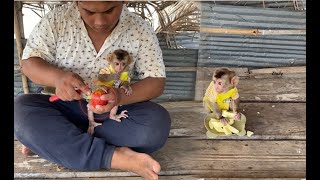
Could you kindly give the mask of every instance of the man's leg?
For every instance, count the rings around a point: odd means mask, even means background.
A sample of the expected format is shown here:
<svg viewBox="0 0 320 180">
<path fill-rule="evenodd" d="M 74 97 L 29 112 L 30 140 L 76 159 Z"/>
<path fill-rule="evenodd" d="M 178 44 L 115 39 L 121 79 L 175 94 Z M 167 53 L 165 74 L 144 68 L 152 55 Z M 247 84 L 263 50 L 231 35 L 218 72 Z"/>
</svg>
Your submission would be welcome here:
<svg viewBox="0 0 320 180">
<path fill-rule="evenodd" d="M 146 153 L 150 153 L 155 151 L 161 148 L 165 143 L 168 137 L 170 129 L 171 124 L 171 120 L 169 114 L 166 109 L 159 105 L 153 102 L 149 101 L 144 102 L 136 103 L 128 105 L 120 106 L 118 110 L 120 112 L 127 109 L 128 118 L 121 118 L 122 121 L 120 122 L 113 121 L 109 119 L 104 120 L 103 124 L 95 128 L 95 136 L 100 138 L 106 139 L 107 143 L 112 144 L 119 147 L 128 147 L 136 151 Z M 102 117 L 107 115 L 96 115 L 97 118 Z"/>
<path fill-rule="evenodd" d="M 52 103 L 48 100 L 49 96 L 37 94 L 27 94 L 16 97 L 14 104 L 14 133 L 19 141 L 41 157 L 70 169 L 79 170 L 97 170 L 103 168 L 107 168 L 111 166 L 111 161 L 115 147 L 106 143 L 105 140 L 97 137 L 93 137 L 86 133 L 86 129 L 88 126 L 88 121 L 85 113 L 82 112 L 78 101 L 67 102 L 59 101 Z"/>
<path fill-rule="evenodd" d="M 83 116 L 83 112 L 79 113 L 75 113 L 81 108 L 77 109 L 79 103 L 66 103 L 62 101 L 58 101 L 54 103 L 48 103 L 48 96 L 38 95 L 24 95 L 15 99 L 15 111 L 14 109 L 15 123 L 14 128 L 16 136 L 23 144 L 27 145 L 30 149 L 41 157 L 68 168 L 76 170 L 97 170 L 101 168 L 125 170 L 133 172 L 148 179 L 157 179 L 160 168 L 159 163 L 146 154 L 133 151 L 129 148 L 125 147 L 115 147 L 107 144 L 104 139 L 89 136 L 86 132 L 87 125 L 84 129 L 77 128 L 74 123 L 81 125 L 83 122 L 87 122 L 86 116 Z M 68 118 L 63 115 L 60 111 L 67 111 Z M 85 109 L 85 103 L 81 109 Z"/>
<path fill-rule="evenodd" d="M 114 153 L 111 164 L 111 168 L 116 169 L 120 169 L 134 172 L 148 179 L 157 179 L 161 168 L 159 163 L 146 153 L 151 153 L 161 148 L 165 143 L 169 134 L 171 124 L 171 120 L 169 114 L 166 109 L 159 105 L 149 101 L 136 103 L 119 107 L 119 112 L 127 109 L 128 118 L 122 118 L 122 122 L 117 122 L 109 119 L 105 119 L 102 125 L 95 128 L 95 136 L 106 139 L 107 143 L 117 146 Z M 101 115 L 96 115 L 97 119 L 106 117 L 105 113 Z"/>
</svg>

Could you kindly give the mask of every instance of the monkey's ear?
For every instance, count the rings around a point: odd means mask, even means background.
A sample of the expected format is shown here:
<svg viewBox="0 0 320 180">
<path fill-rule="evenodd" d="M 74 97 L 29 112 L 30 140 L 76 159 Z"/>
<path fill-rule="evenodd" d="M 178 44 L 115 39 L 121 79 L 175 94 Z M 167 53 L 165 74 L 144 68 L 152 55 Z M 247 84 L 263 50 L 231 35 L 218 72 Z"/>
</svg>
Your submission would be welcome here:
<svg viewBox="0 0 320 180">
<path fill-rule="evenodd" d="M 133 61 L 130 55 L 129 54 L 128 59 L 127 65 L 131 64 Z"/>
<path fill-rule="evenodd" d="M 107 55 L 107 60 L 110 64 L 112 61 L 112 53 L 111 53 Z"/>
<path fill-rule="evenodd" d="M 240 78 L 238 76 L 234 76 L 231 80 L 231 84 L 235 87 L 238 85 L 239 81 Z"/>
</svg>

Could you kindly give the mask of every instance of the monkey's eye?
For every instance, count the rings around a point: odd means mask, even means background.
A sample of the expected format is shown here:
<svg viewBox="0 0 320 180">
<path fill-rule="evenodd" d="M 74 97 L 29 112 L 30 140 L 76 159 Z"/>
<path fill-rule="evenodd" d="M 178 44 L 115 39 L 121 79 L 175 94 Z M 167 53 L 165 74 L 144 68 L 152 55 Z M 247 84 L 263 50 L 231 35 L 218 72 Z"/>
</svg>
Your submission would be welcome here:
<svg viewBox="0 0 320 180">
<path fill-rule="evenodd" d="M 116 62 L 115 65 L 117 66 L 121 63 Z"/>
<path fill-rule="evenodd" d="M 122 63 L 122 66 L 125 66 L 126 64 L 127 63 Z"/>
<path fill-rule="evenodd" d="M 218 82 L 218 85 L 222 85 L 222 83 L 220 82 Z"/>
</svg>

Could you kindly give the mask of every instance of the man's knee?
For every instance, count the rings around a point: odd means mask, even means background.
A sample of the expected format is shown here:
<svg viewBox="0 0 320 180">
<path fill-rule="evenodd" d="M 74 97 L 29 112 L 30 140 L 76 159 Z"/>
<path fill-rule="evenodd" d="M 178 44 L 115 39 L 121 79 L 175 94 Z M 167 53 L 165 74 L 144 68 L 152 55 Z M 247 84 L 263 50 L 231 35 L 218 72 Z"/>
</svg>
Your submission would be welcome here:
<svg viewBox="0 0 320 180">
<path fill-rule="evenodd" d="M 32 134 L 33 129 L 36 119 L 31 116 L 33 114 L 37 112 L 37 102 L 35 102 L 36 97 L 33 95 L 20 95 L 14 99 L 14 132 L 17 138 L 20 139 L 20 137 L 26 137 L 29 135 L 27 134 Z"/>
<path fill-rule="evenodd" d="M 20 126 L 20 123 L 23 121 L 24 117 L 26 114 L 24 113 L 26 109 L 25 107 L 26 107 L 25 103 L 29 101 L 29 96 L 25 95 L 21 95 L 17 97 L 15 97 L 14 102 L 14 124 L 16 129 L 16 126 Z"/>
<path fill-rule="evenodd" d="M 135 149 L 141 152 L 151 153 L 159 149 L 164 146 L 164 145 L 167 140 L 169 134 L 169 130 L 162 129 L 160 128 L 155 129 L 149 128 L 147 128 L 142 131 L 140 131 L 138 136 L 137 143 L 136 145 L 140 148 Z"/>
</svg>

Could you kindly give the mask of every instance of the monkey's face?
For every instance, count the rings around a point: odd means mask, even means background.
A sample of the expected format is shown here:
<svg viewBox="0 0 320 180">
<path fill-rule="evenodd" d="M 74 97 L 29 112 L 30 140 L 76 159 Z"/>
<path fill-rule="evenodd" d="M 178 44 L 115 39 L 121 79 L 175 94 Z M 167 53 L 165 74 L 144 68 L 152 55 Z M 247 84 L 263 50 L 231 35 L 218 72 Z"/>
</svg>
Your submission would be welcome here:
<svg viewBox="0 0 320 180">
<path fill-rule="evenodd" d="M 223 93 L 224 91 L 224 86 L 225 82 L 221 79 L 215 79 L 217 80 L 213 80 L 215 89 L 217 93 Z"/>
<path fill-rule="evenodd" d="M 118 59 L 114 59 L 112 63 L 112 65 L 116 73 L 120 73 L 126 69 L 127 65 L 126 61 L 119 61 Z"/>
<path fill-rule="evenodd" d="M 123 3 L 122 1 L 109 2 L 95 1 L 88 1 L 90 2 L 82 1 L 78 1 L 78 5 L 80 14 L 82 18 L 86 25 L 90 27 L 93 30 L 100 33 L 110 33 L 116 25 L 120 17 L 122 11 Z"/>
<path fill-rule="evenodd" d="M 229 90 L 228 85 L 229 84 L 227 80 L 224 78 L 213 78 L 214 86 L 215 89 L 217 93 L 224 93 L 228 91 Z"/>
</svg>

